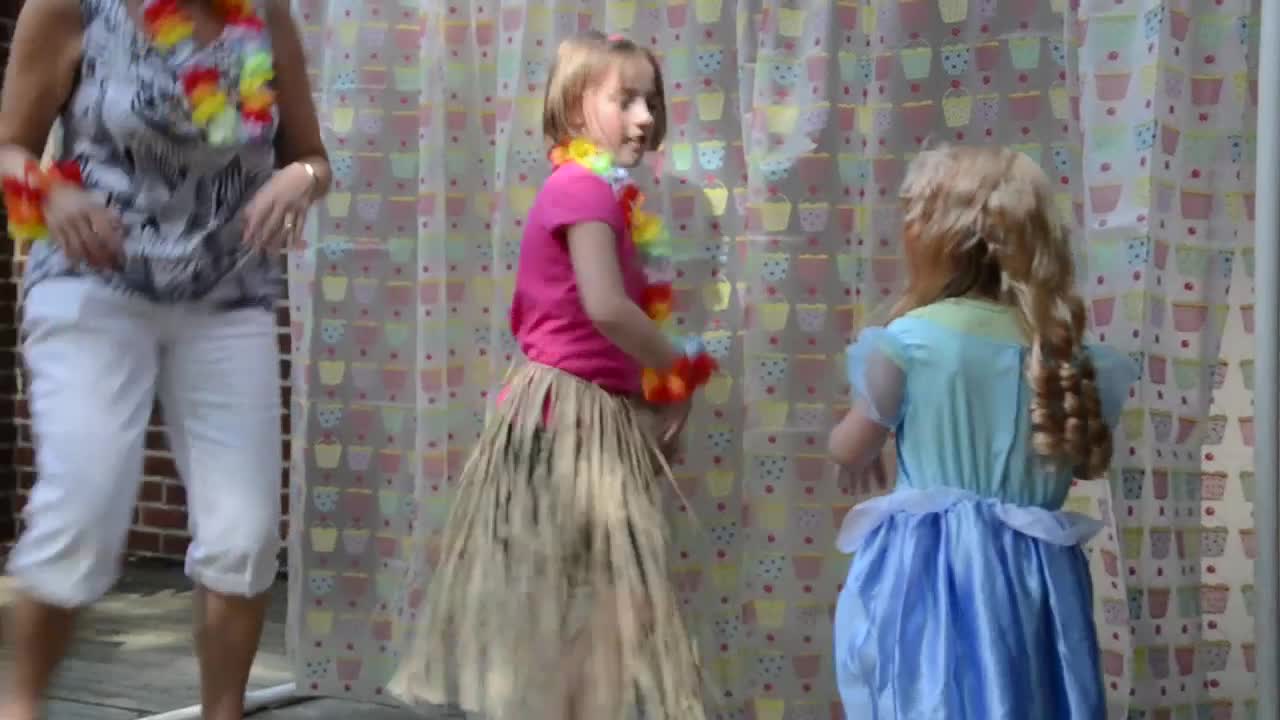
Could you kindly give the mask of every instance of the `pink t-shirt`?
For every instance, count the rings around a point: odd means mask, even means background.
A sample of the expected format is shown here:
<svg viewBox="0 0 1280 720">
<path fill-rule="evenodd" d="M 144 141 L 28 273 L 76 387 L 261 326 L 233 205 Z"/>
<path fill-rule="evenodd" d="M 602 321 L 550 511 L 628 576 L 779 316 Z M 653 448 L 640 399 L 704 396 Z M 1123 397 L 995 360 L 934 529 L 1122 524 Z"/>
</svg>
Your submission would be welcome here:
<svg viewBox="0 0 1280 720">
<path fill-rule="evenodd" d="M 567 243 L 567 229 L 574 224 L 592 221 L 606 222 L 615 232 L 617 254 L 627 295 L 639 304 L 643 298 L 646 276 L 616 195 L 609 183 L 591 171 L 573 163 L 566 163 L 549 176 L 529 213 L 522 240 L 510 317 L 511 329 L 525 355 L 534 362 L 552 366 L 620 394 L 633 394 L 641 391 L 641 367 L 596 329 L 583 308 Z"/>
</svg>

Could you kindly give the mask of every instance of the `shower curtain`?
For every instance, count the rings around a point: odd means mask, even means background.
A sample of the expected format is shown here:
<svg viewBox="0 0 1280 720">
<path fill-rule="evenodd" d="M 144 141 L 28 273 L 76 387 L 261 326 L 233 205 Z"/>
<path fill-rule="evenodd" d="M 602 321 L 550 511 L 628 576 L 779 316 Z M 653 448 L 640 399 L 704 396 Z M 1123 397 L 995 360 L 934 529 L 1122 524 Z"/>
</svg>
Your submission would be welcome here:
<svg viewBox="0 0 1280 720">
<path fill-rule="evenodd" d="M 395 662 L 393 638 L 422 595 L 406 583 L 406 554 L 420 507 L 438 533 L 469 445 L 480 431 L 492 387 L 517 350 L 505 323 L 522 220 L 547 169 L 540 131 L 542 85 L 557 41 L 582 27 L 624 33 L 661 53 L 671 128 L 665 147 L 639 176 L 675 233 L 684 259 L 675 322 L 704 336 L 726 371 L 701 396 L 676 473 L 687 506 L 672 502 L 675 580 L 708 664 L 724 686 L 717 717 L 798 720 L 841 717 L 830 668 L 830 613 L 848 561 L 831 550 L 836 525 L 853 502 L 884 489 L 843 482 L 823 458 L 825 432 L 848 405 L 842 348 L 902 287 L 896 188 L 913 153 L 936 141 L 1012 144 L 1042 164 L 1058 184 L 1059 209 L 1076 225 L 1081 279 L 1096 336 L 1129 351 L 1145 373 L 1125 412 L 1112 481 L 1078 486 L 1070 504 L 1105 519 L 1110 527 L 1090 548 L 1112 718 L 1243 718 L 1253 709 L 1251 455 L 1252 150 L 1256 76 L 1253 6 L 1244 0 L 552 0 L 296 0 L 337 183 L 312 222 L 310 250 L 290 258 L 294 354 L 290 635 L 301 692 L 379 701 Z"/>
<path fill-rule="evenodd" d="M 1257 4 L 1243 0 L 1118 2 L 1087 2 L 1066 22 L 1067 41 L 1080 47 L 1071 108 L 1083 129 L 1083 163 L 1072 211 L 1083 226 L 1088 270 L 1083 279 L 1097 337 L 1128 349 L 1144 373 L 1124 416 L 1111 488 L 1089 488 L 1079 495 L 1112 522 L 1112 530 L 1096 544 L 1093 552 L 1104 668 L 1116 708 L 1128 708 L 1130 718 L 1251 718 L 1255 716 L 1253 621 L 1255 537 L 1253 527 L 1252 416 L 1254 148 L 1257 93 Z"/>
</svg>

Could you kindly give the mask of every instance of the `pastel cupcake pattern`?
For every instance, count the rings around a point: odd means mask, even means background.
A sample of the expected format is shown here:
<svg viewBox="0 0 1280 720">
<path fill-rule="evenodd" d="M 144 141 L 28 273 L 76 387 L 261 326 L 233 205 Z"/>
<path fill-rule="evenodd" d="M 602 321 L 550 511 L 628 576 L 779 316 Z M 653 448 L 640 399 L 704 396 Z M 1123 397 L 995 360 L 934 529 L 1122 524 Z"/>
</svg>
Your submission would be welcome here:
<svg viewBox="0 0 1280 720">
<path fill-rule="evenodd" d="M 297 676 L 305 692 L 380 701 L 395 661 L 393 637 L 419 604 L 430 569 L 407 566 L 410 546 L 435 547 L 466 452 L 480 430 L 493 388 L 517 350 L 505 323 L 522 221 L 544 176 L 539 116 L 549 59 L 558 40 L 584 27 L 624 33 L 658 52 L 666 75 L 670 130 L 664 150 L 638 176 L 680 242 L 674 324 L 700 333 L 726 372 L 706 388 L 675 473 L 687 505 L 673 502 L 673 574 L 709 667 L 724 689 L 721 715 L 781 720 L 842 717 L 830 667 L 830 612 L 848 561 L 831 550 L 835 528 L 853 502 L 886 489 L 840 483 L 823 457 L 824 433 L 848 405 L 841 355 L 849 339 L 880 313 L 904 281 L 895 190 L 913 154 L 937 141 L 1010 143 L 1043 165 L 1055 179 L 1059 209 L 1082 231 L 1080 253 L 1095 332 L 1130 349 L 1144 371 L 1142 390 L 1126 412 L 1115 482 L 1082 487 L 1071 503 L 1109 520 L 1116 529 L 1091 549 L 1114 717 L 1247 717 L 1252 646 L 1239 634 L 1254 606 L 1249 558 L 1256 549 L 1246 510 L 1253 482 L 1242 453 L 1253 433 L 1240 400 L 1252 383 L 1252 361 L 1227 354 L 1251 328 L 1252 133 L 1243 128 L 1256 86 L 1249 52 L 1257 32 L 1240 3 L 1224 2 L 1208 20 L 1186 16 L 1184 2 L 1120 3 L 1108 15 L 1085 16 L 1068 0 L 855 0 L 737 4 L 719 0 L 579 0 L 549 4 L 462 0 L 433 3 L 299 0 L 296 4 L 337 182 L 313 225 L 313 250 L 291 260 L 293 350 L 292 635 Z"/>
<path fill-rule="evenodd" d="M 1069 43 L 1078 48 L 1080 88 L 1068 104 L 1084 128 L 1082 188 L 1067 207 L 1086 236 L 1084 285 L 1094 335 L 1129 352 L 1142 377 L 1122 417 L 1112 487 L 1082 486 L 1073 501 L 1100 511 L 1113 527 L 1092 547 L 1097 602 L 1107 621 L 1098 623 L 1114 718 L 1254 718 L 1253 562 L 1257 549 L 1252 518 L 1253 219 L 1253 117 L 1256 110 L 1256 29 L 1245 3 L 1196 4 L 1164 2 L 1084 9 L 1069 25 Z"/>
</svg>

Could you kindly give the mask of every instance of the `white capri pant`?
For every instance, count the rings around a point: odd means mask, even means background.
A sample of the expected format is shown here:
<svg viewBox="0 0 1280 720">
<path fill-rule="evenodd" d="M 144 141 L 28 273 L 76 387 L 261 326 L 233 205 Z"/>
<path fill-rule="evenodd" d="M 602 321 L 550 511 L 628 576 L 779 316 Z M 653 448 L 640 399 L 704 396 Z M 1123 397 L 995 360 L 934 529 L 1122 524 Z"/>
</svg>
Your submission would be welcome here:
<svg viewBox="0 0 1280 720">
<path fill-rule="evenodd" d="M 281 402 L 277 332 L 274 314 L 262 308 L 222 311 L 193 304 L 164 305 L 112 290 L 95 277 L 46 279 L 30 290 L 24 304 L 23 349 L 30 379 L 28 391 L 38 478 L 24 511 L 27 527 L 11 553 L 8 571 L 25 590 L 44 603 L 77 608 L 101 598 L 118 579 L 142 472 L 146 429 L 158 390 L 176 464 L 187 489 L 189 524 L 193 537 L 186 559 L 186 574 L 196 583 L 218 593 L 249 597 L 268 590 L 278 569 L 282 460 Z"/>
</svg>

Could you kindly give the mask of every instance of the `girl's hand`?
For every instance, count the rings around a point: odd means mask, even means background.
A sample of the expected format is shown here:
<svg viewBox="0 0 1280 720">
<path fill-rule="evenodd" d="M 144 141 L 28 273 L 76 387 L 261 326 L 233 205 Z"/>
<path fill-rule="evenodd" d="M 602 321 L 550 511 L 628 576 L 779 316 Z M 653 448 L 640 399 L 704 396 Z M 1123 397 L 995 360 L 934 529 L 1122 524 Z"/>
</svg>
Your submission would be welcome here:
<svg viewBox="0 0 1280 720">
<path fill-rule="evenodd" d="M 120 267 L 123 260 L 123 228 L 118 214 L 103 205 L 98 198 L 81 188 L 68 184 L 57 184 L 48 192 L 43 209 L 50 239 L 59 245 L 71 264 L 83 264 L 99 270 L 108 270 Z"/>
<path fill-rule="evenodd" d="M 869 465 L 861 469 L 856 469 L 848 465 L 838 465 L 837 487 L 855 496 L 861 497 L 878 495 L 892 488 L 893 478 L 890 469 L 892 462 L 886 463 L 885 454 L 881 453 Z"/>
<path fill-rule="evenodd" d="M 673 465 L 683 451 L 683 443 L 681 438 L 679 436 L 669 444 L 659 446 L 664 459 L 669 465 Z"/>
<path fill-rule="evenodd" d="M 692 404 L 691 399 L 682 402 L 666 405 L 659 408 L 659 445 L 668 458 L 672 458 L 679 452 L 681 443 L 681 436 L 691 410 Z"/>
<path fill-rule="evenodd" d="M 301 239 L 302 225 L 313 198 L 315 181 L 301 164 L 294 163 L 275 173 L 271 179 L 257 191 L 245 209 L 244 242 L 256 251 L 277 251 L 284 247 L 297 247 Z"/>
<path fill-rule="evenodd" d="M 878 455 L 866 472 L 864 479 L 871 487 L 880 490 L 889 488 L 889 477 L 883 454 Z"/>
</svg>

